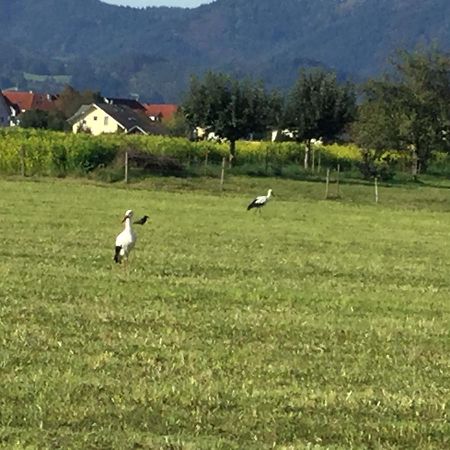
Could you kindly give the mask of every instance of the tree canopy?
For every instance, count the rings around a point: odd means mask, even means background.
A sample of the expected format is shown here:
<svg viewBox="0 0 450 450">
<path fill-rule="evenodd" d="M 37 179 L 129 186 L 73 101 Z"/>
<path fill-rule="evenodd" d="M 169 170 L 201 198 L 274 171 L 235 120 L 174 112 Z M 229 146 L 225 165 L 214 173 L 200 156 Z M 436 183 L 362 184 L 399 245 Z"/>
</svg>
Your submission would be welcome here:
<svg viewBox="0 0 450 450">
<path fill-rule="evenodd" d="M 356 104 L 354 89 L 350 83 L 340 84 L 337 79 L 335 74 L 322 69 L 302 70 L 299 77 L 288 97 L 284 117 L 284 125 L 290 128 L 298 141 L 306 142 L 307 149 L 304 162 L 305 168 L 308 168 L 308 160 L 311 139 L 333 139 L 344 130 L 347 125 L 355 118 Z"/>
<path fill-rule="evenodd" d="M 57 100 L 55 101 L 57 109 L 61 111 L 64 115 L 67 118 L 71 117 L 79 108 L 82 104 L 88 104 L 100 101 L 102 100 L 99 92 L 95 92 L 88 90 L 80 92 L 69 85 L 66 85 L 63 90 L 59 94 Z"/>
<path fill-rule="evenodd" d="M 281 107 L 281 98 L 275 93 L 270 93 L 266 91 L 262 83 L 254 83 L 249 80 L 240 81 L 222 73 L 208 72 L 202 80 L 196 77 L 192 78 L 190 87 L 183 108 L 187 120 L 191 127 L 201 127 L 210 132 L 214 132 L 217 136 L 227 139 L 230 143 L 230 154 L 232 158 L 236 157 L 235 146 L 236 140 L 249 137 L 252 133 L 261 133 L 266 131 L 270 125 L 275 124 L 278 120 Z"/>
<path fill-rule="evenodd" d="M 23 128 L 39 128 L 52 130 L 59 131 L 64 131 L 69 128 L 64 116 L 62 112 L 58 111 L 29 110 L 20 115 L 20 126 Z"/>
<path fill-rule="evenodd" d="M 374 151 L 375 159 L 382 150 L 394 150 L 410 154 L 413 174 L 426 171 L 433 150 L 450 151 L 448 138 L 450 131 L 450 57 L 434 48 L 414 52 L 400 51 L 392 62 L 394 73 L 381 79 L 368 82 L 364 87 L 364 99 L 359 112 L 359 121 L 355 124 L 353 136 L 356 142 L 363 148 Z"/>
</svg>

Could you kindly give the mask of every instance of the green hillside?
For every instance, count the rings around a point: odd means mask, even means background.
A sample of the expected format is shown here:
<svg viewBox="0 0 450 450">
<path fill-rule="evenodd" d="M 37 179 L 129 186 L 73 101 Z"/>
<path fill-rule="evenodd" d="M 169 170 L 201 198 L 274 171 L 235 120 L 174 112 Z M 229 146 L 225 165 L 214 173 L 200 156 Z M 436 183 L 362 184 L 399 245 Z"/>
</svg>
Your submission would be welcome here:
<svg viewBox="0 0 450 450">
<path fill-rule="evenodd" d="M 26 87 L 29 80 L 24 79 L 23 72 L 41 75 L 68 75 L 76 87 L 98 89 L 110 95 L 126 95 L 135 91 L 146 99 L 154 101 L 179 101 L 191 74 L 200 73 L 208 68 L 230 72 L 239 76 L 249 75 L 264 79 L 269 86 L 284 88 L 291 85 L 301 66 L 321 65 L 336 70 L 341 76 L 360 80 L 380 72 L 384 67 L 388 56 L 398 47 L 409 48 L 434 41 L 446 48 L 450 39 L 450 29 L 447 18 L 450 14 L 450 3 L 445 0 L 284 0 L 274 3 L 270 0 L 219 0 L 192 10 L 166 7 L 139 9 L 111 6 L 96 0 L 14 0 L 0 0 L 0 27 L 3 31 L 0 77 L 2 84 L 15 84 Z M 50 79 L 43 83 L 54 85 L 56 80 Z"/>
</svg>

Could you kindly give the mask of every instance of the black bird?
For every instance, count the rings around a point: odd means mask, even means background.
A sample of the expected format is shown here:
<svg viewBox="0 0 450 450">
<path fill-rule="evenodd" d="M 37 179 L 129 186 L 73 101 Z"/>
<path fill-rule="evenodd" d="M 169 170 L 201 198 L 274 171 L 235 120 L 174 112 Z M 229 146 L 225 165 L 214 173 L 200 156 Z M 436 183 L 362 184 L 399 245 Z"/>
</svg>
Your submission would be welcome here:
<svg viewBox="0 0 450 450">
<path fill-rule="evenodd" d="M 148 221 L 146 220 L 150 217 L 146 215 L 143 216 L 143 217 L 133 223 L 139 225 L 143 225 Z"/>
</svg>

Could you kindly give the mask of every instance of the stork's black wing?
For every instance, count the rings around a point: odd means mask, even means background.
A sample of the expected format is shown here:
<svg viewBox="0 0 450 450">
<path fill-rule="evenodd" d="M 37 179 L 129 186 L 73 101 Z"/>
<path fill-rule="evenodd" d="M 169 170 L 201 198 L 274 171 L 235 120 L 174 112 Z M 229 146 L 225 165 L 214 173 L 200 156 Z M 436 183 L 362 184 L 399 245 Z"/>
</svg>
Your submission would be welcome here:
<svg viewBox="0 0 450 450">
<path fill-rule="evenodd" d="M 251 210 L 253 208 L 257 207 L 257 198 L 256 198 L 248 205 L 247 210 Z"/>
</svg>

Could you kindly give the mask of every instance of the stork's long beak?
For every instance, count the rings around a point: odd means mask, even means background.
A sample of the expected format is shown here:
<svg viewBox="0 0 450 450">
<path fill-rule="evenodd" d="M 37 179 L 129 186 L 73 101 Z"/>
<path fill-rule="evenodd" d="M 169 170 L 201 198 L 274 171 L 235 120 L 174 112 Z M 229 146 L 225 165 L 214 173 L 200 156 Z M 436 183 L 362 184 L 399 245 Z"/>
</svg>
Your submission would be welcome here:
<svg viewBox="0 0 450 450">
<path fill-rule="evenodd" d="M 125 222 L 126 219 L 130 217 L 127 215 L 126 214 L 122 220 L 122 223 Z"/>
</svg>

